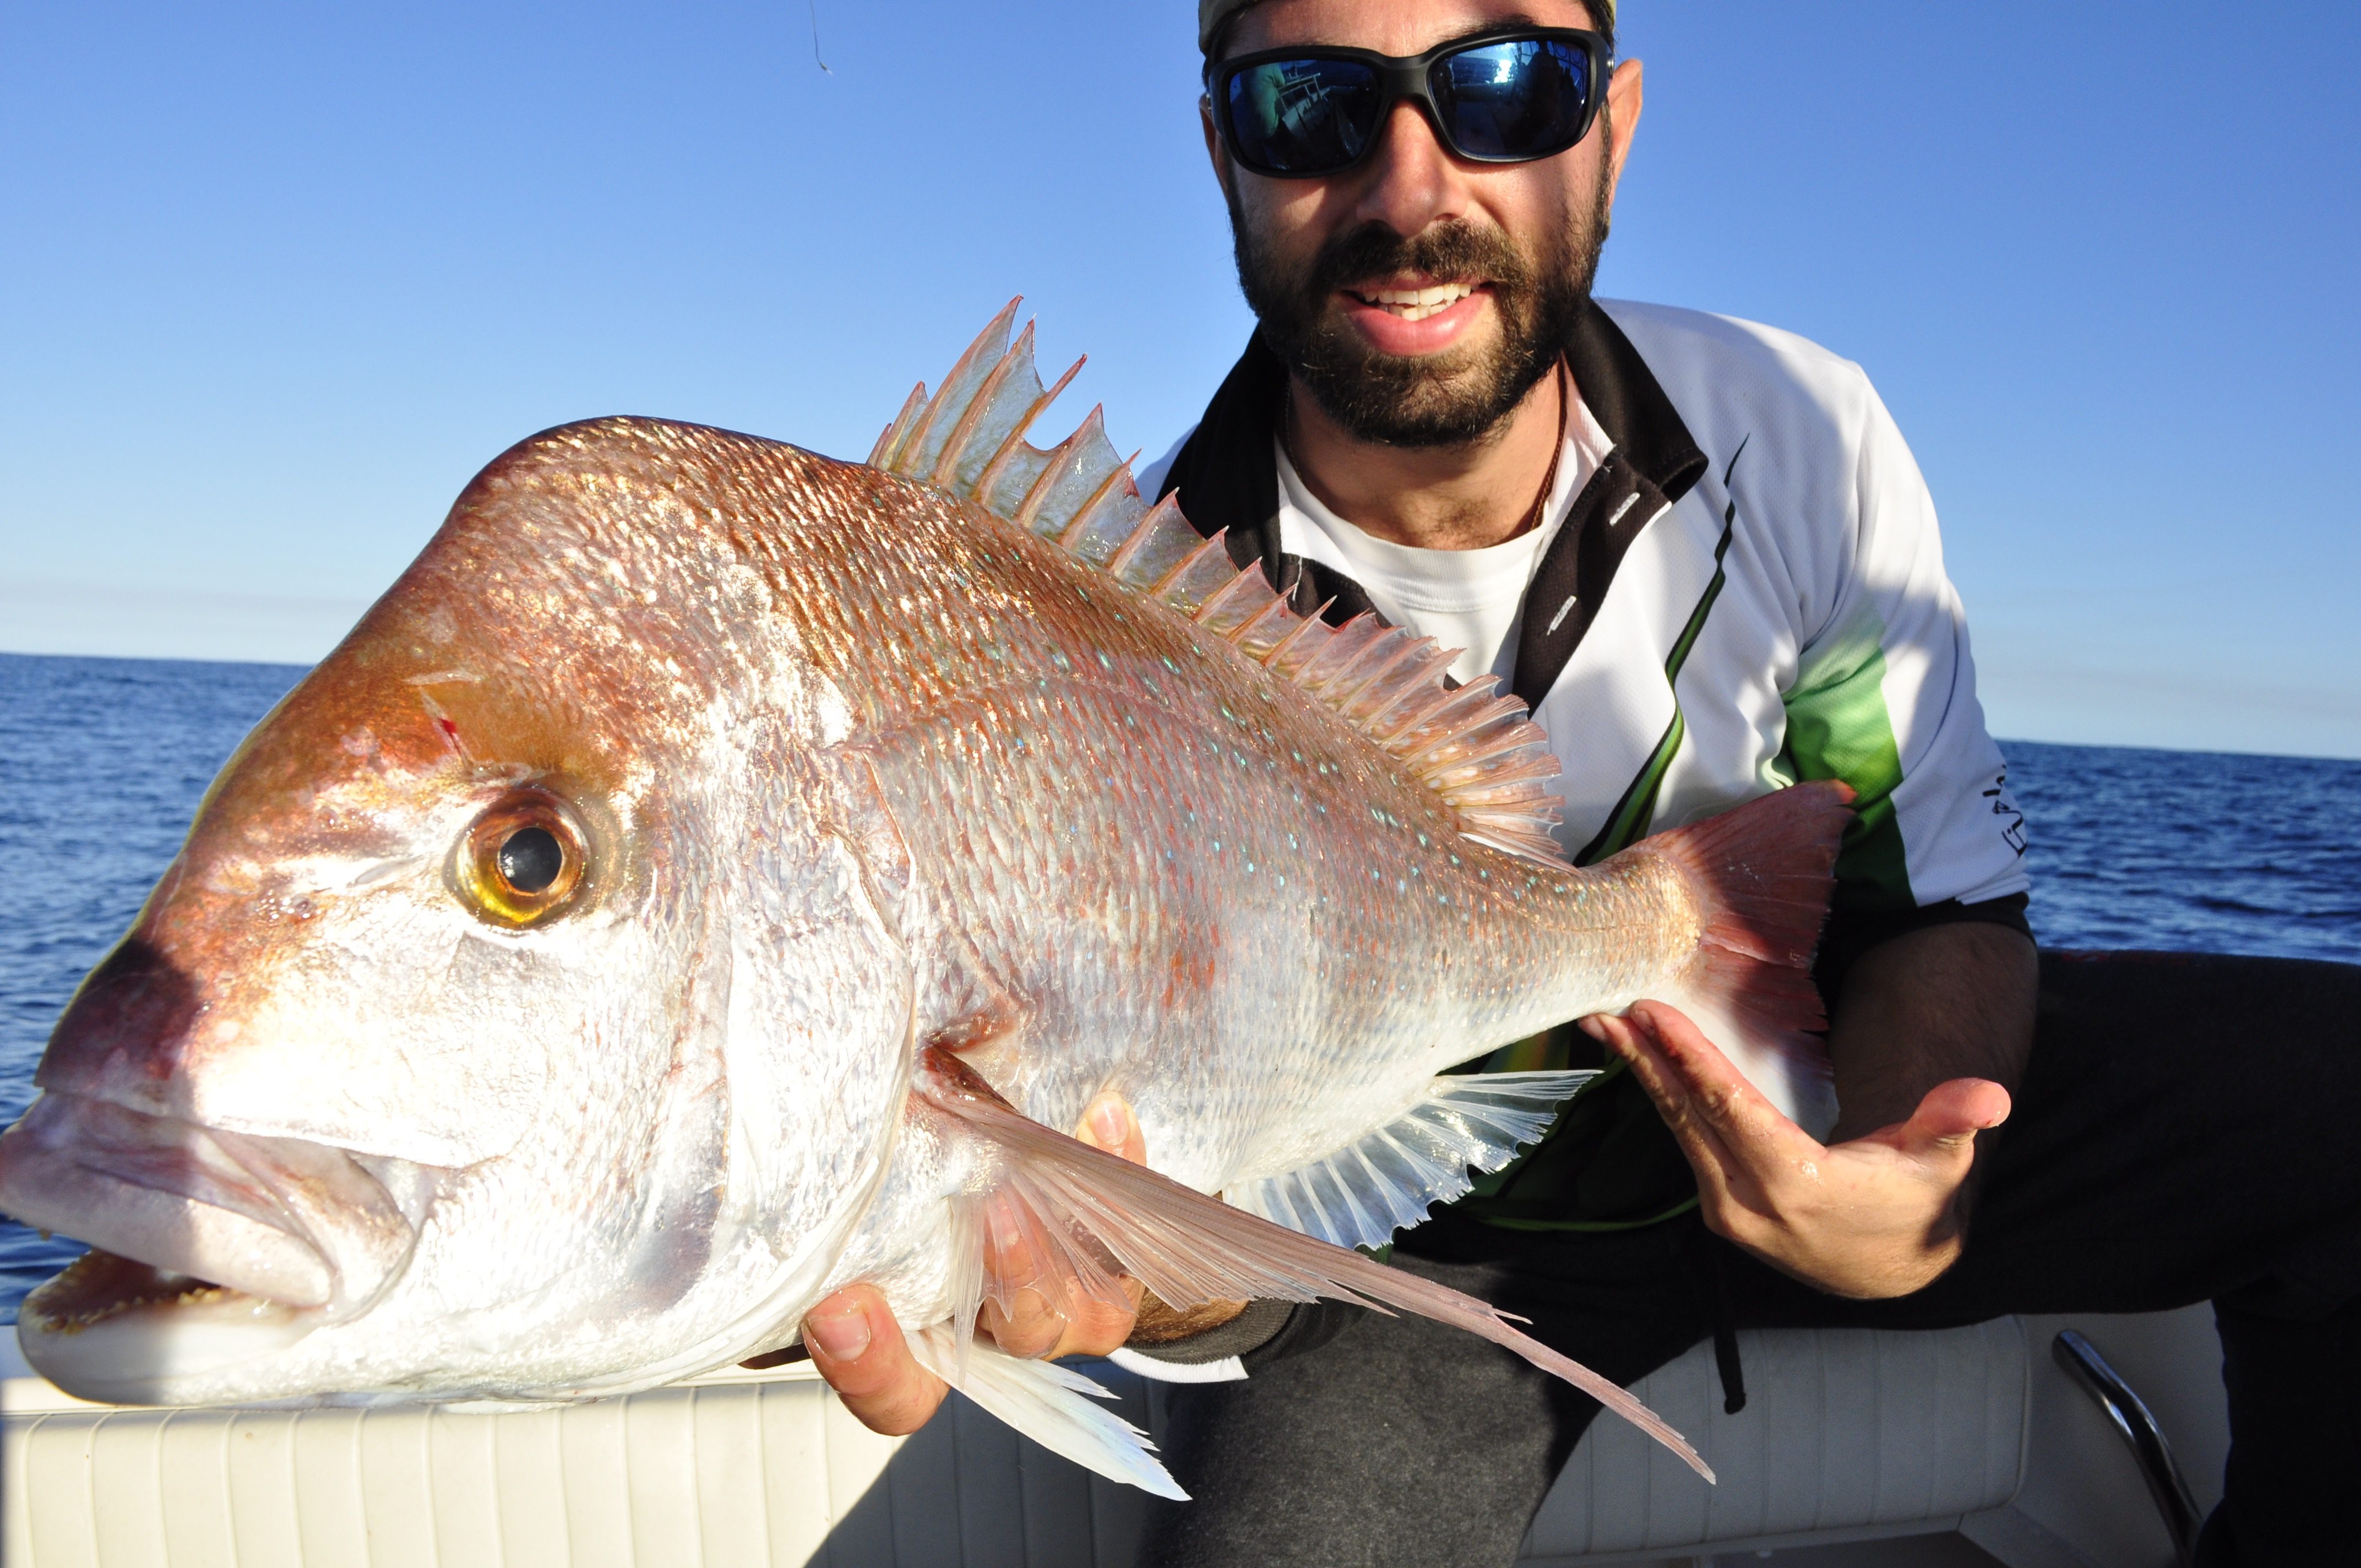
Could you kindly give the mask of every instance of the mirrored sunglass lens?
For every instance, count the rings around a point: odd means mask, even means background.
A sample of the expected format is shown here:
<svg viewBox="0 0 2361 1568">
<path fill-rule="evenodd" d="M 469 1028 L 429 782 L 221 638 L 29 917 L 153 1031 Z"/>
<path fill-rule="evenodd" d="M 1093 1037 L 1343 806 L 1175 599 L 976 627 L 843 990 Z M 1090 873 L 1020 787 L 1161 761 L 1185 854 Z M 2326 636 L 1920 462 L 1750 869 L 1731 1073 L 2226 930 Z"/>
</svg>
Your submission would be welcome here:
<svg viewBox="0 0 2361 1568">
<path fill-rule="evenodd" d="M 1479 159 L 1514 159 L 1548 154 L 1571 145 L 1583 120 L 1590 88 L 1588 57 L 1583 50 L 1561 40 L 1523 39 L 1477 46 L 1451 56 L 1435 65 L 1430 85 L 1455 143 L 1464 156 Z"/>
<path fill-rule="evenodd" d="M 1264 62 L 1235 72 L 1227 82 L 1227 109 L 1236 155 L 1250 167 L 1286 173 L 1315 173 L 1342 168 L 1360 156 L 1375 128 L 1379 92 L 1375 73 L 1365 64 L 1343 60 L 1307 60 Z"/>
</svg>

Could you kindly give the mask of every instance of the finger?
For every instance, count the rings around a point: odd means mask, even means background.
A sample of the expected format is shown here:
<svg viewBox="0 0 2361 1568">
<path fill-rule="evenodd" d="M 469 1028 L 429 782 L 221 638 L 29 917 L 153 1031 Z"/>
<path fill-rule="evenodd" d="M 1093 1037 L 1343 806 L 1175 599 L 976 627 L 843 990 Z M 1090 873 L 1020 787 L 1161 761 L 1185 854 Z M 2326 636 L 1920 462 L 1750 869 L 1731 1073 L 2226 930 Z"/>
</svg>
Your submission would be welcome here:
<svg viewBox="0 0 2361 1568">
<path fill-rule="evenodd" d="M 1104 1355 L 1124 1345 L 1134 1329 L 1145 1286 L 1125 1275 L 1115 1279 L 1126 1295 L 1123 1303 L 1105 1301 L 1077 1289 L 1070 1316 L 1061 1321 L 1062 1332 L 1047 1354 L 1054 1357 L 1076 1354 Z M 1146 1164 L 1146 1136 L 1127 1100 L 1111 1090 L 1097 1096 L 1084 1112 L 1075 1135 L 1080 1140 L 1136 1163 Z"/>
<path fill-rule="evenodd" d="M 982 1325 L 1001 1348 L 1015 1355 L 1032 1357 L 1104 1354 L 1121 1346 L 1131 1332 L 1143 1288 L 1136 1281 L 1119 1276 L 1115 1281 L 1125 1293 L 1119 1301 L 1102 1300 L 1071 1277 L 1018 1290 L 1005 1307 L 988 1301 L 981 1315 Z M 1145 1136 L 1135 1113 L 1123 1096 L 1110 1090 L 1093 1098 L 1075 1127 L 1078 1140 L 1136 1163 L 1146 1163 Z M 1044 1248 L 1030 1240 L 1023 1246 L 1001 1245 L 1002 1226 L 995 1226 L 986 1265 L 1002 1279 L 1039 1278 L 1042 1271 L 1052 1266 Z"/>
<path fill-rule="evenodd" d="M 1077 1354 L 1103 1356 L 1125 1344 L 1133 1332 L 1145 1288 L 1141 1282 L 1126 1275 L 1115 1279 L 1126 1296 L 1126 1303 L 1120 1306 L 1090 1297 L 1080 1297 L 1061 1338 L 1049 1353 L 1053 1358 Z"/>
<path fill-rule="evenodd" d="M 1071 1266 L 1054 1238 L 1027 1204 L 1012 1193 L 1001 1192 L 989 1197 L 984 1205 L 985 1272 L 990 1291 L 979 1317 L 980 1326 L 1005 1353 L 1035 1358 L 1050 1354 L 1066 1332 L 1065 1303 L 1080 1293 Z"/>
<path fill-rule="evenodd" d="M 1807 1157 L 1821 1147 L 1773 1105 L 1692 1021 L 1670 1004 L 1642 1000 L 1631 1008 L 1631 1019 L 1686 1091 L 1697 1112 L 1728 1144 L 1753 1146 L 1758 1158 L 1790 1162 L 1796 1157 Z M 1798 1141 L 1810 1146 L 1808 1150 L 1793 1147 Z"/>
<path fill-rule="evenodd" d="M 1145 1137 L 1136 1115 L 1126 1098 L 1110 1090 L 1100 1093 L 1086 1109 L 1074 1135 L 1081 1141 L 1135 1163 L 1146 1164 Z"/>
<path fill-rule="evenodd" d="M 803 1339 L 815 1366 L 836 1391 L 847 1409 L 870 1429 L 885 1435 L 902 1435 L 917 1430 L 931 1417 L 946 1393 L 946 1384 L 915 1363 L 898 1325 L 882 1295 L 873 1286 L 854 1285 L 828 1297 L 803 1320 Z"/>
<path fill-rule="evenodd" d="M 1583 1025 L 1623 1059 L 1652 1102 L 1694 1169 L 1708 1206 L 1728 1198 L 1731 1180 L 1741 1173 L 1743 1166 L 1693 1108 L 1688 1091 L 1657 1054 L 1653 1040 L 1629 1018 L 1600 1014 L 1585 1020 Z"/>
<path fill-rule="evenodd" d="M 1909 1120 L 1896 1129 L 1891 1141 L 1905 1155 L 1939 1160 L 1954 1159 L 1971 1155 L 1976 1134 L 2000 1125 L 2008 1116 L 2013 1105 L 2004 1087 L 1986 1080 L 1968 1078 L 1947 1080 L 1929 1091 Z"/>
<path fill-rule="evenodd" d="M 1716 1159 L 1727 1161 L 1732 1155 L 1718 1119 L 1708 1113 L 1704 1096 L 1709 1091 L 1681 1072 L 1650 1016 L 1635 1008 L 1631 1015 L 1599 1017 L 1600 1036 L 1620 1056 L 1649 1094 L 1670 1128 L 1686 1142 L 1701 1141 L 1714 1149 Z"/>
</svg>

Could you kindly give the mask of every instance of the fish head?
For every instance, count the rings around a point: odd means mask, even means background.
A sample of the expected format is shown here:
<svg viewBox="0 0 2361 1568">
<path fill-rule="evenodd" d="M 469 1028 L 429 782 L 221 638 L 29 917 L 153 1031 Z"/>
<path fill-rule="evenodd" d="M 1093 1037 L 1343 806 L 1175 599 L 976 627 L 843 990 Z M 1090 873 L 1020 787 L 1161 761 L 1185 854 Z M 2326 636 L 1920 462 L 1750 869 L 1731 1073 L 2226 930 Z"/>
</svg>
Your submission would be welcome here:
<svg viewBox="0 0 2361 1568">
<path fill-rule="evenodd" d="M 30 1360 L 61 1386 L 90 1398 L 168 1403 L 372 1396 L 539 1398 L 643 1385 L 711 1365 L 799 1312 L 877 1181 L 908 1074 L 909 966 L 844 807 L 849 710 L 732 537 L 743 463 L 823 465 L 790 448 L 714 454 L 719 433 L 621 420 L 537 436 L 480 475 L 418 562 L 235 752 L 126 940 L 87 978 L 58 1025 L 36 1078 L 42 1097 L 0 1141 L 0 1209 L 102 1249 L 29 1298 L 19 1330 Z"/>
</svg>

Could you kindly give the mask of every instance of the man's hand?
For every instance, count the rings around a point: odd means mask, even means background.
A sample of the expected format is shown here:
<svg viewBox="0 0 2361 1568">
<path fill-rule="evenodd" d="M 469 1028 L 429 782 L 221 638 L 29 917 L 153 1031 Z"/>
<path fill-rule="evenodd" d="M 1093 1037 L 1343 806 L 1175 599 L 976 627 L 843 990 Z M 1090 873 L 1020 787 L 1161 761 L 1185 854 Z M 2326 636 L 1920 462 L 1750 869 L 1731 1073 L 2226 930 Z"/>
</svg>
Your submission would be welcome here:
<svg viewBox="0 0 2361 1568">
<path fill-rule="evenodd" d="M 855 1417 L 881 1434 L 900 1435 L 916 1431 L 930 1419 L 947 1391 L 943 1382 L 917 1364 L 881 1292 L 865 1284 L 838 1291 L 816 1306 L 803 1322 L 803 1342 L 816 1367 Z M 1071 1321 L 1052 1310 L 1038 1291 L 1020 1290 L 1016 1310 L 1005 1316 L 987 1301 L 978 1326 L 1013 1355 L 1104 1354 L 1123 1344 L 1130 1332 L 1141 1291 L 1137 1282 L 1125 1279 L 1133 1310 L 1125 1312 L 1074 1293 L 1083 1306 Z M 1077 1138 L 1139 1164 L 1145 1161 L 1144 1136 L 1126 1102 L 1111 1092 L 1099 1096 L 1085 1112 Z M 987 1255 L 985 1268 L 993 1269 L 996 1259 Z"/>
<path fill-rule="evenodd" d="M 1823 1146 L 1775 1109 L 1686 1016 L 1665 1003 L 1642 1002 L 1625 1017 L 1593 1016 L 1583 1026 L 1625 1059 L 1681 1144 L 1697 1176 L 1704 1217 L 1708 1227 L 1790 1275 L 1836 1295 L 1863 1299 L 1902 1296 L 1929 1284 L 1955 1261 L 1963 1241 L 1957 1201 L 1973 1162 L 1975 1134 L 2004 1122 L 2011 1107 L 2008 1091 L 1986 1079 L 1959 1078 L 1935 1085 L 1907 1119 L 1833 1146 Z"/>
</svg>

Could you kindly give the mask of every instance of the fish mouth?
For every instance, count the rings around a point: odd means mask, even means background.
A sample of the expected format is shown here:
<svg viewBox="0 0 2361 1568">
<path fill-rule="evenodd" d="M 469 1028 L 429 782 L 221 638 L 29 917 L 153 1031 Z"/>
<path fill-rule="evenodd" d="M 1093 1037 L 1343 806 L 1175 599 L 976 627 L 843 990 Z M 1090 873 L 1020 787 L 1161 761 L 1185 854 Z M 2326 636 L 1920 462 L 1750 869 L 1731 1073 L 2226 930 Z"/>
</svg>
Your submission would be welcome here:
<svg viewBox="0 0 2361 1568">
<path fill-rule="evenodd" d="M 27 1296 L 19 1313 L 19 1338 L 30 1362 L 69 1393 L 119 1402 L 146 1402 L 171 1380 L 281 1349 L 320 1327 L 364 1313 L 406 1266 L 437 1172 L 300 1139 L 251 1135 L 129 1109 L 104 1100 L 49 1091 L 0 1137 L 0 1209 L 27 1224 L 89 1243 L 93 1250 Z"/>
</svg>

